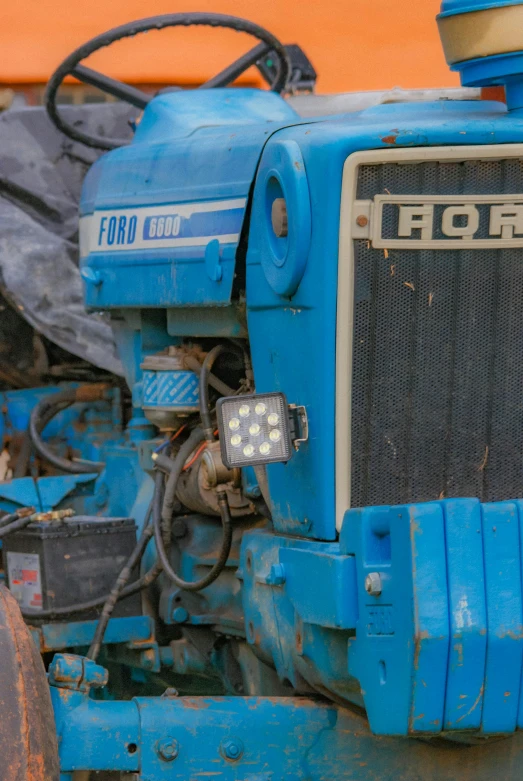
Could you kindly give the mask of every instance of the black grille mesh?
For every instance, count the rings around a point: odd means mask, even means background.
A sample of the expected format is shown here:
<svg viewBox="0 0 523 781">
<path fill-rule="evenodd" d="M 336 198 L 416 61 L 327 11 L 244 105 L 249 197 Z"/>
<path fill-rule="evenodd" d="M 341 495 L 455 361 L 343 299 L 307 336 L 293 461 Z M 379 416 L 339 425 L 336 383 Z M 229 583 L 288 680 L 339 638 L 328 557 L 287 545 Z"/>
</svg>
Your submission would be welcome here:
<svg viewBox="0 0 523 781">
<path fill-rule="evenodd" d="M 352 506 L 393 504 L 455 496 L 476 496 L 487 502 L 523 496 L 523 325 L 520 310 L 523 305 L 523 250 L 374 250 L 366 240 L 355 242 L 355 296 L 352 421 Z M 486 194 L 523 193 L 523 162 L 514 160 L 368 165 L 360 167 L 357 199 L 371 199 L 377 194 Z M 384 225 L 384 236 L 394 229 Z"/>
</svg>

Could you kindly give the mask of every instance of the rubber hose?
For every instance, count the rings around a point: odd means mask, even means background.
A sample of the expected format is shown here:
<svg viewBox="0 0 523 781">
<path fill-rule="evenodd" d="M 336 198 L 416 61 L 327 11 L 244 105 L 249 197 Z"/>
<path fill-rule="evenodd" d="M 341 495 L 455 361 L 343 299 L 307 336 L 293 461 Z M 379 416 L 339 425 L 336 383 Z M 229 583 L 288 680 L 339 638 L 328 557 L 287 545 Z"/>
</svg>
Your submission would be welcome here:
<svg viewBox="0 0 523 781">
<path fill-rule="evenodd" d="M 205 439 L 210 442 L 214 441 L 213 427 L 212 422 L 211 413 L 209 409 L 209 400 L 208 391 L 209 377 L 213 365 L 216 360 L 227 348 L 223 345 L 217 345 L 209 351 L 202 365 L 199 381 L 199 401 L 200 415 Z"/>
<path fill-rule="evenodd" d="M 233 532 L 231 515 L 225 491 L 218 491 L 217 495 L 223 529 L 222 540 L 217 561 L 205 577 L 197 581 L 184 581 L 172 568 L 165 548 L 162 525 L 161 508 L 163 504 L 162 499 L 162 491 L 164 479 L 162 474 L 158 472 L 155 483 L 155 498 L 153 502 L 153 517 L 154 533 L 158 557 L 163 567 L 164 574 L 180 589 L 193 592 L 200 591 L 212 584 L 225 568 L 231 549 Z"/>
<path fill-rule="evenodd" d="M 208 373 L 208 383 L 223 396 L 231 396 L 235 394 L 235 390 L 230 387 L 211 372 Z M 202 366 L 196 357 L 189 355 L 184 358 L 184 364 L 191 370 L 199 376 L 201 376 Z"/>
<path fill-rule="evenodd" d="M 188 438 L 181 446 L 177 454 L 172 463 L 172 467 L 165 486 L 165 491 L 161 513 L 161 518 L 165 527 L 170 529 L 170 525 L 176 499 L 176 491 L 178 480 L 187 459 L 201 442 L 205 439 L 204 433 L 200 428 L 196 428 L 191 433 Z"/>
<path fill-rule="evenodd" d="M 92 462 L 88 463 L 75 462 L 55 454 L 43 441 L 40 435 L 45 425 L 66 406 L 74 403 L 102 398 L 102 389 L 105 390 L 105 386 L 101 386 L 98 396 L 94 391 L 90 399 L 88 392 L 83 399 L 82 388 L 66 390 L 43 398 L 32 410 L 29 425 L 29 434 L 35 449 L 39 455 L 58 469 L 65 472 L 75 474 L 83 474 L 103 471 L 104 465 Z"/>
</svg>

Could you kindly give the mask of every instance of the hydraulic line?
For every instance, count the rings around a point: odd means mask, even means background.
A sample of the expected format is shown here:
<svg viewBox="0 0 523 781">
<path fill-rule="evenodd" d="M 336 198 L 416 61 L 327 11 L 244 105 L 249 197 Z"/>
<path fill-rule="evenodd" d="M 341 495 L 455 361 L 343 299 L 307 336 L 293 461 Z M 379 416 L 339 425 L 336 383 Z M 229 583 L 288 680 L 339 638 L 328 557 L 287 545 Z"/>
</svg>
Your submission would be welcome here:
<svg viewBox="0 0 523 781">
<path fill-rule="evenodd" d="M 107 389 L 107 385 L 89 385 L 62 391 L 43 398 L 36 404 L 31 413 L 29 425 L 29 435 L 35 449 L 39 455 L 58 469 L 65 472 L 75 474 L 82 474 L 102 471 L 104 464 L 92 462 L 77 462 L 60 456 L 53 452 L 41 438 L 41 434 L 45 426 L 56 414 L 72 404 L 103 399 Z"/>
</svg>

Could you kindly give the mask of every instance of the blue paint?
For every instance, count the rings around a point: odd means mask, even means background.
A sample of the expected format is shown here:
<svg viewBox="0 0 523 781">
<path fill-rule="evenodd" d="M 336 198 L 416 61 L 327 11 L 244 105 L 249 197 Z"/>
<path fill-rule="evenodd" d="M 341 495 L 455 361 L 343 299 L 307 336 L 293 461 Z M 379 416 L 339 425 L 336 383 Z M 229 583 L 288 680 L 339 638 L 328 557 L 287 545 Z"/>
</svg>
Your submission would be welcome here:
<svg viewBox="0 0 523 781">
<path fill-rule="evenodd" d="M 515 5 L 522 5 L 521 0 L 443 0 L 441 7 L 441 11 L 438 18 L 485 10 L 493 8 L 500 8 Z"/>
<path fill-rule="evenodd" d="M 143 409 L 160 407 L 175 410 L 179 408 L 192 411 L 197 411 L 199 398 L 198 377 L 193 371 L 156 371 L 146 370 L 143 374 Z"/>
<path fill-rule="evenodd" d="M 37 647 L 50 651 L 79 647 L 88 647 L 93 639 L 97 624 L 96 620 L 80 621 L 76 620 L 67 623 L 59 622 L 48 623 L 38 627 L 32 627 L 31 631 Z M 154 633 L 154 622 L 149 616 L 134 616 L 114 618 L 110 619 L 103 641 L 108 644 L 129 643 L 136 643 L 150 640 Z"/>
<path fill-rule="evenodd" d="M 148 595 L 152 616 L 110 620 L 103 651 L 131 686 L 212 680 L 228 692 L 275 696 L 202 698 L 151 697 L 109 701 L 115 692 L 102 686 L 103 671 L 78 657 L 69 657 L 49 670 L 64 780 L 76 769 L 121 770 L 148 781 L 218 774 L 225 780 L 241 778 L 366 779 L 385 774 L 408 778 L 413 765 L 438 778 L 457 778 L 464 763 L 451 747 L 434 757 L 434 747 L 405 737 L 442 737 L 447 733 L 510 734 L 523 725 L 522 543 L 523 507 L 521 500 L 483 506 L 477 499 L 461 498 L 394 507 L 347 508 L 340 535 L 335 526 L 335 359 L 340 207 L 343 164 L 355 151 L 409 147 L 474 146 L 497 144 L 500 153 L 523 138 L 523 117 L 498 103 L 475 101 L 382 105 L 348 115 L 301 120 L 278 95 L 242 89 L 176 92 L 158 96 L 147 106 L 132 143 L 99 159 L 86 178 L 81 208 L 85 226 L 95 225 L 81 264 L 88 308 L 110 312 L 133 401 L 132 418 L 125 432 L 110 430 L 97 451 L 107 466 L 99 477 L 28 479 L 0 490 L 6 508 L 29 494 L 51 507 L 70 501 L 104 514 L 134 517 L 141 527 L 152 495 L 151 454 L 163 441 L 144 417 L 144 410 L 198 406 L 197 379 L 191 372 L 142 369 L 145 360 L 186 339 L 241 337 L 249 341 L 257 392 L 284 391 L 289 401 L 306 406 L 310 437 L 288 463 L 266 467 L 272 524 L 253 512 L 235 521 L 232 549 L 225 569 L 216 582 L 198 594 L 185 592 L 161 578 Z M 187 581 L 201 577 L 216 562 L 221 538 L 219 518 L 185 513 L 174 531 L 172 564 Z M 523 107 L 523 93 L 511 77 L 523 70 L 520 53 L 459 65 L 465 84 L 507 83 L 510 109 Z M 45 623 L 35 634 L 48 649 L 86 647 L 93 635 L 94 622 Z M 447 0 L 442 15 L 508 5 L 504 3 Z M 265 483 L 247 468 L 240 479 L 245 497 L 259 501 Z M 466 766 L 477 779 L 500 768 L 487 750 Z M 285 197 L 289 230 L 276 237 L 272 223 L 273 201 Z M 340 703 L 364 707 L 374 737 Z M 316 692 L 338 704 L 331 706 L 308 699 Z M 244 206 L 218 209 L 219 202 L 238 199 Z M 380 590 L 368 592 L 366 577 L 378 578 Z M 144 568 L 155 560 L 152 543 L 145 554 Z M 161 749 L 176 743 L 174 754 Z"/>
</svg>

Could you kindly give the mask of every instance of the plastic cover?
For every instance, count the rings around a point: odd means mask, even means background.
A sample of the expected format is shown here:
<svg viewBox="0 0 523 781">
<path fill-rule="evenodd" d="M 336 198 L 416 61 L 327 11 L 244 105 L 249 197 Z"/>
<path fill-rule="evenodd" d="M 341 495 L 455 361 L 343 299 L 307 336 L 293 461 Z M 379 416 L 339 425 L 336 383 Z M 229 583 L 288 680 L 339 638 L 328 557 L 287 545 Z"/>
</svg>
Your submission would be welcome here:
<svg viewBox="0 0 523 781">
<path fill-rule="evenodd" d="M 99 367 L 121 375 L 123 370 L 117 355 L 109 322 L 104 315 L 86 313 L 83 301 L 83 287 L 79 272 L 78 235 L 78 206 L 83 179 L 89 167 L 102 153 L 65 138 L 50 122 L 43 107 L 9 110 L 0 115 L 0 291 L 36 330 L 66 350 Z M 112 137 L 131 136 L 130 120 L 136 111 L 125 104 L 112 103 L 62 108 L 66 118 L 86 130 Z"/>
</svg>

